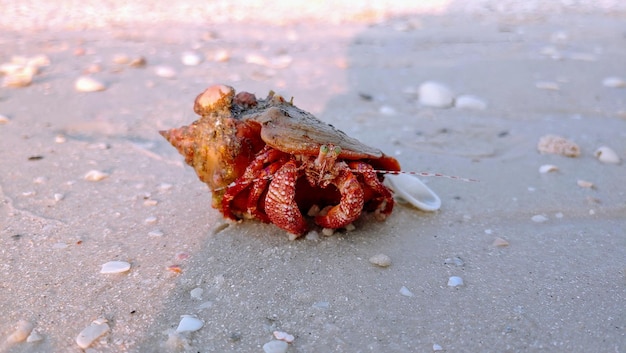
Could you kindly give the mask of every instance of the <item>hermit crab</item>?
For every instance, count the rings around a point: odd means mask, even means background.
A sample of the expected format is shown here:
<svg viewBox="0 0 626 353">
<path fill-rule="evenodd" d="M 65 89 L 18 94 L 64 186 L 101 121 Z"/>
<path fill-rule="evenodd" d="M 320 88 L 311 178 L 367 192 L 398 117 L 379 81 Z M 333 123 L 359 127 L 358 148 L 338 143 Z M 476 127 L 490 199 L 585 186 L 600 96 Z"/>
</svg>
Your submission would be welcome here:
<svg viewBox="0 0 626 353">
<path fill-rule="evenodd" d="M 378 149 L 368 146 L 295 106 L 292 99 L 288 101 L 271 91 L 265 99 L 257 99 L 254 94 L 243 92 L 236 93 L 231 86 L 215 85 L 208 88 L 195 99 L 194 112 L 202 117 L 190 125 L 159 132 L 185 157 L 185 162 L 194 168 L 200 180 L 207 184 L 213 193 L 212 206 L 221 211 L 225 217 L 235 220 L 250 218 L 272 223 L 288 232 L 295 238 L 307 232 L 312 222 L 326 229 L 346 228 L 364 212 L 373 212 L 376 219 L 383 220 L 392 212 L 394 205 L 393 191 L 383 183 L 385 173 L 399 173 L 399 162 Z"/>
</svg>

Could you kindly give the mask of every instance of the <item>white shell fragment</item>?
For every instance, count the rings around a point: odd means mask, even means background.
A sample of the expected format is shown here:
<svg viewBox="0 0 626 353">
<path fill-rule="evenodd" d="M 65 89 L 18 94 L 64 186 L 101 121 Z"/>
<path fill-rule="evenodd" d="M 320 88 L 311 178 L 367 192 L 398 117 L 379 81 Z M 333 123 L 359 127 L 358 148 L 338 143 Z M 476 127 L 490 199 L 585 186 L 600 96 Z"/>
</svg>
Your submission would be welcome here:
<svg viewBox="0 0 626 353">
<path fill-rule="evenodd" d="M 121 273 L 129 271 L 131 267 L 130 263 L 123 261 L 111 261 L 102 265 L 100 273 L 105 274 L 112 274 Z"/>
<path fill-rule="evenodd" d="M 547 164 L 545 165 L 540 166 L 539 171 L 540 173 L 544 174 L 557 171 L 560 169 L 557 166 L 549 164 Z"/>
<path fill-rule="evenodd" d="M 538 214 L 531 217 L 532 222 L 541 223 L 548 221 L 548 217 L 547 217 L 543 215 Z"/>
<path fill-rule="evenodd" d="M 8 123 L 11 120 L 8 117 L 2 114 L 0 114 L 0 125 Z"/>
<path fill-rule="evenodd" d="M 88 181 L 94 181 L 94 182 L 103 180 L 109 176 L 110 175 L 106 173 L 101 171 L 95 170 L 91 170 L 85 174 L 84 179 Z"/>
<path fill-rule="evenodd" d="M 287 351 L 288 347 L 288 343 L 283 341 L 277 340 L 273 340 L 268 342 L 263 345 L 263 351 L 266 353 L 284 353 Z"/>
<path fill-rule="evenodd" d="M 560 89 L 560 87 L 558 83 L 550 81 L 541 81 L 535 83 L 536 88 L 546 90 L 551 90 L 556 91 Z"/>
<path fill-rule="evenodd" d="M 91 77 L 87 76 L 80 76 L 75 82 L 74 86 L 77 91 L 82 92 L 94 92 L 106 90 L 106 86 L 101 82 Z"/>
<path fill-rule="evenodd" d="M 202 61 L 202 58 L 197 54 L 193 52 L 186 52 L 181 56 L 181 60 L 184 65 L 189 66 L 195 66 L 199 65 Z"/>
<path fill-rule="evenodd" d="M 584 180 L 578 180 L 577 183 L 578 186 L 582 188 L 593 188 L 594 186 L 594 184 L 592 182 Z"/>
<path fill-rule="evenodd" d="M 463 286 L 464 284 L 463 280 L 461 277 L 455 276 L 450 276 L 447 285 L 451 287 Z"/>
<path fill-rule="evenodd" d="M 157 76 L 169 79 L 174 79 L 176 76 L 176 71 L 172 68 L 168 66 L 157 66 L 155 69 L 155 73 Z"/>
<path fill-rule="evenodd" d="M 7 342 L 12 344 L 13 343 L 17 343 L 25 341 L 33 329 L 33 324 L 25 320 L 20 320 L 16 326 L 16 330 L 7 337 Z"/>
<path fill-rule="evenodd" d="M 391 259 L 390 257 L 386 255 L 381 253 L 382 254 L 377 254 L 369 258 L 369 262 L 380 267 L 389 267 L 391 264 Z"/>
<path fill-rule="evenodd" d="M 432 81 L 426 81 L 420 85 L 418 90 L 419 98 L 419 103 L 424 106 L 440 108 L 447 108 L 452 106 L 454 102 L 454 96 L 451 90 L 446 86 L 440 83 Z"/>
<path fill-rule="evenodd" d="M 441 200 L 435 193 L 416 177 L 408 174 L 398 174 L 396 175 L 388 175 L 385 177 L 385 181 L 395 192 L 396 196 L 405 201 L 417 208 L 426 211 L 437 211 L 441 206 Z"/>
<path fill-rule="evenodd" d="M 85 349 L 89 347 L 95 340 L 109 331 L 109 326 L 106 319 L 96 319 L 87 327 L 80 332 L 76 339 L 76 343 L 80 348 Z"/>
<path fill-rule="evenodd" d="M 455 107 L 460 109 L 475 110 L 485 110 L 487 107 L 487 103 L 480 98 L 472 95 L 461 95 L 456 98 L 455 103 Z"/>
<path fill-rule="evenodd" d="M 594 154 L 598 160 L 604 163 L 611 164 L 619 164 L 621 160 L 620 159 L 620 158 L 614 150 L 606 146 L 602 146 L 595 151 Z"/>
<path fill-rule="evenodd" d="M 178 326 L 176 332 L 180 333 L 185 332 L 194 332 L 200 329 L 204 326 L 204 322 L 201 320 L 191 315 L 182 315 Z"/>
<path fill-rule="evenodd" d="M 400 292 L 401 295 L 408 297 L 414 297 L 414 295 L 407 287 L 403 286 L 402 286 L 399 292 Z"/>
<path fill-rule="evenodd" d="M 622 88 L 626 87 L 626 81 L 623 79 L 619 77 L 606 77 L 602 82 L 602 83 L 605 87 L 616 88 Z"/>
<path fill-rule="evenodd" d="M 294 336 L 285 332 L 281 331 L 274 331 L 273 334 L 276 339 L 279 340 L 289 343 L 293 342 L 294 340 Z"/>
</svg>

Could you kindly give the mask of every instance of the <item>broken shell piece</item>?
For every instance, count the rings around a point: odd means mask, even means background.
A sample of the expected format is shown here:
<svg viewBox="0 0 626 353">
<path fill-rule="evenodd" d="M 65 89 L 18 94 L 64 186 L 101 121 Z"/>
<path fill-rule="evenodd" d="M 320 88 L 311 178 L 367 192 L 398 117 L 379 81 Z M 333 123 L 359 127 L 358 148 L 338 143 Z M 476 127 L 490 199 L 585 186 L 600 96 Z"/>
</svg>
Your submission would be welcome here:
<svg viewBox="0 0 626 353">
<path fill-rule="evenodd" d="M 547 173 L 552 172 L 558 171 L 559 169 L 558 167 L 554 165 L 546 164 L 547 165 L 543 165 L 539 168 L 539 172 L 543 174 Z"/>
<path fill-rule="evenodd" d="M 178 326 L 176 330 L 177 333 L 186 332 L 192 332 L 196 331 L 200 329 L 204 326 L 204 322 L 201 320 L 191 315 L 182 315 Z"/>
<path fill-rule="evenodd" d="M 80 348 L 85 349 L 89 347 L 93 342 L 101 336 L 108 332 L 110 329 L 106 319 L 96 319 L 87 327 L 80 332 L 76 339 L 76 343 Z"/>
<path fill-rule="evenodd" d="M 416 177 L 406 174 L 399 174 L 395 175 L 388 175 L 385 177 L 385 181 L 395 192 L 400 199 L 399 201 L 404 200 L 420 210 L 429 211 L 437 211 L 441 206 L 441 200 L 435 193 Z"/>
<path fill-rule="evenodd" d="M 545 154 L 558 154 L 569 157 L 578 157 L 580 154 L 580 149 L 578 145 L 571 141 L 564 138 L 560 136 L 554 135 L 546 135 L 541 137 L 538 143 L 537 148 L 540 153 Z"/>
<path fill-rule="evenodd" d="M 293 342 L 294 338 L 294 336 L 285 332 L 281 331 L 274 331 L 273 334 L 276 339 L 289 343 Z"/>
<path fill-rule="evenodd" d="M 606 146 L 602 146 L 595 151 L 594 154 L 598 160 L 604 163 L 613 164 L 619 164 L 620 162 L 620 158 L 614 150 Z"/>
<path fill-rule="evenodd" d="M 105 274 L 112 274 L 121 273 L 129 271 L 131 267 L 130 263 L 123 261 L 111 261 L 102 265 L 100 273 Z"/>
<path fill-rule="evenodd" d="M 85 174 L 84 179 L 88 181 L 100 181 L 108 177 L 110 175 L 109 174 L 96 170 L 91 170 Z"/>
<path fill-rule="evenodd" d="M 106 90 L 106 86 L 101 82 L 91 77 L 87 76 L 83 76 L 78 78 L 75 82 L 75 89 L 80 92 L 94 92 Z"/>
<path fill-rule="evenodd" d="M 594 186 L 595 185 L 591 182 L 583 180 L 578 180 L 577 183 L 578 186 L 584 188 L 593 188 Z"/>
</svg>

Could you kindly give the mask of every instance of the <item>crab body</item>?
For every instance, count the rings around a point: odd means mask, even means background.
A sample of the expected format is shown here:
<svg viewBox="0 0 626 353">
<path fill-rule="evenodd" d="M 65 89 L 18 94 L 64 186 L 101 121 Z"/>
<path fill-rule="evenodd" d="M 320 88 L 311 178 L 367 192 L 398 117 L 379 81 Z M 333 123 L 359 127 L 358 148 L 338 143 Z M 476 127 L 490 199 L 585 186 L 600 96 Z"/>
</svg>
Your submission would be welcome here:
<svg viewBox="0 0 626 353">
<path fill-rule="evenodd" d="M 216 85 L 210 87 L 196 98 L 194 111 L 202 117 L 188 126 L 160 132 L 185 157 L 185 161 L 194 168 L 200 180 L 208 184 L 213 193 L 213 206 L 221 211 L 225 217 L 233 219 L 252 218 L 272 223 L 296 236 L 304 234 L 309 228 L 307 219 L 310 215 L 315 223 L 325 228 L 344 228 L 358 218 L 364 210 L 373 212 L 381 220 L 391 213 L 394 203 L 391 190 L 382 184 L 383 177 L 376 170 L 400 171 L 398 160 L 384 154 L 379 150 L 368 146 L 323 122 L 272 92 L 264 99 L 258 99 L 252 94 L 243 91 L 236 95 L 232 86 Z"/>
</svg>

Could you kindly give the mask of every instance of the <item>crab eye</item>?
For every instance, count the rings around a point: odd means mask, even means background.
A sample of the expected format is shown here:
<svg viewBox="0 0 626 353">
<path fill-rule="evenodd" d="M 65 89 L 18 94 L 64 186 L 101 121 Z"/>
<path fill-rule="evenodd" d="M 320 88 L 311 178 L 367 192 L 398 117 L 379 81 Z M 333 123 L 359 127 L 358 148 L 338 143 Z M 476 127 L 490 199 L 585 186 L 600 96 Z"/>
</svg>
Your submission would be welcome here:
<svg viewBox="0 0 626 353">
<path fill-rule="evenodd" d="M 327 154 L 329 151 L 329 147 L 326 145 L 321 145 L 320 148 L 320 153 L 325 154 Z"/>
<path fill-rule="evenodd" d="M 340 155 L 342 150 L 341 147 L 337 146 L 336 145 L 333 151 L 336 156 L 339 156 Z"/>
</svg>

